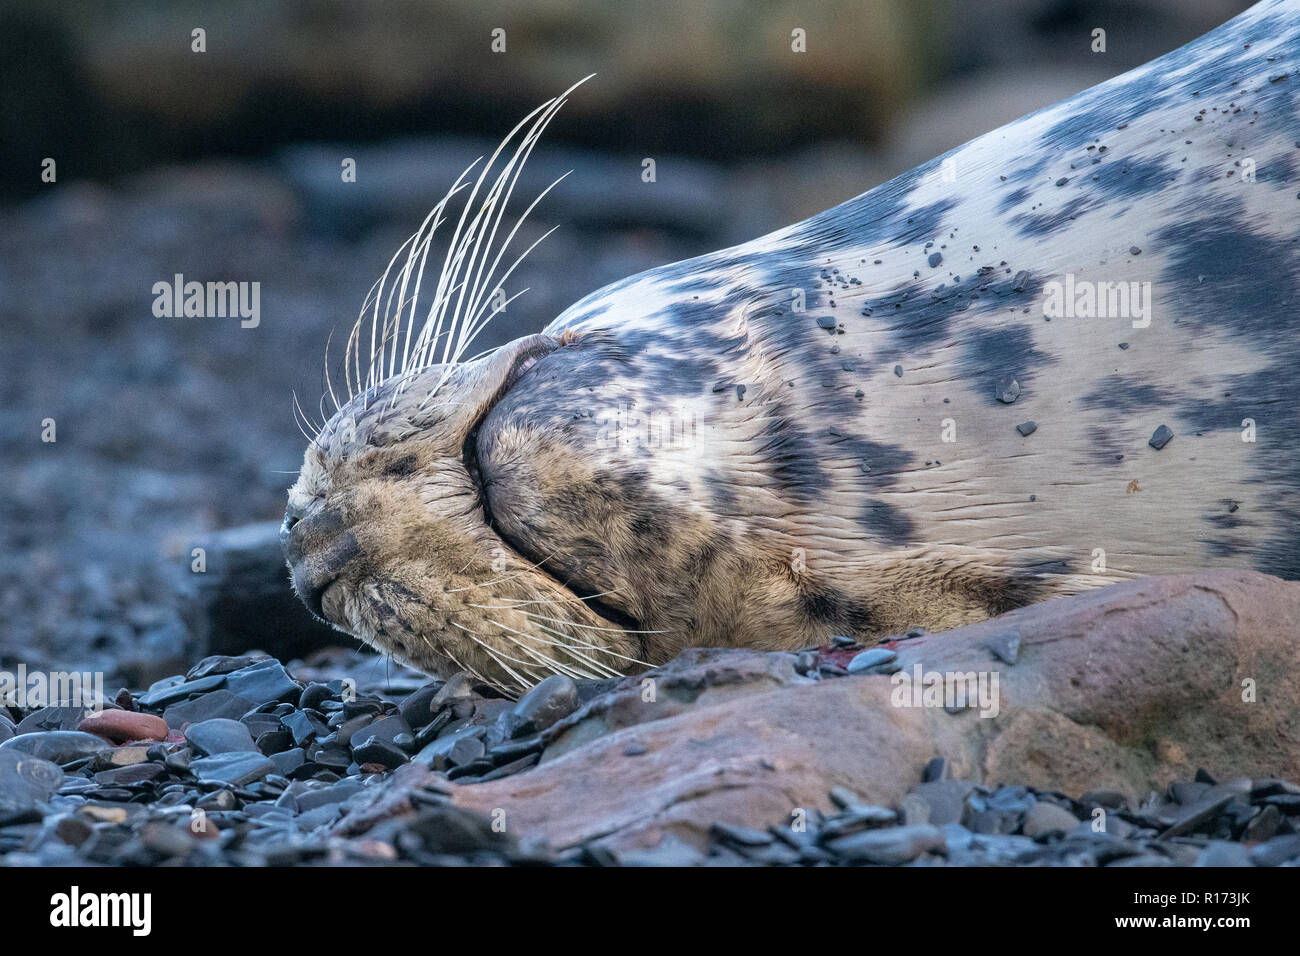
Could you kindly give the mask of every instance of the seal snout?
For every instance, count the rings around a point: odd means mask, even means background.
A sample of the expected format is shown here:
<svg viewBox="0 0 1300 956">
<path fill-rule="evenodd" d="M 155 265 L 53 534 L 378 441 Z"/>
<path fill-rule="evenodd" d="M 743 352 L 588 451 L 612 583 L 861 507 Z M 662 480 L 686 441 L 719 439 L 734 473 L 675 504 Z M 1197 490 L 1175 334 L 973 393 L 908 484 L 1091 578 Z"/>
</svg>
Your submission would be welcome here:
<svg viewBox="0 0 1300 956">
<path fill-rule="evenodd" d="M 325 508 L 297 515 L 291 507 L 286 513 L 279 534 L 282 550 L 289 567 L 294 589 L 307 608 L 318 618 L 328 620 L 322 604 L 325 594 L 359 552 L 356 537 L 343 526 L 342 516 L 336 510 Z"/>
</svg>

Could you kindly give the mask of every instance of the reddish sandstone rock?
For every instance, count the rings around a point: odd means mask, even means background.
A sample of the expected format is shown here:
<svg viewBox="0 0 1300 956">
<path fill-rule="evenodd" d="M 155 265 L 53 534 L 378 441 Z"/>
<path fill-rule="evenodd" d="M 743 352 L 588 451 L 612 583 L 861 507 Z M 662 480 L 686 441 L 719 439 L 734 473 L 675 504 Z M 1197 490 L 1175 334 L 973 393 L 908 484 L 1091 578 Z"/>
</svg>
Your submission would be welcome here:
<svg viewBox="0 0 1300 956">
<path fill-rule="evenodd" d="M 997 674 L 998 714 L 894 705 L 895 678 L 860 675 L 812 683 L 777 664 L 765 680 L 737 679 L 744 692 L 727 693 L 727 673 L 752 675 L 763 668 L 750 659 L 728 672 L 729 652 L 711 651 L 667 669 L 670 704 L 639 704 L 627 685 L 613 704 L 596 702 L 569 720 L 537 769 L 499 780 L 453 788 L 456 804 L 485 813 L 504 810 L 510 832 L 522 839 L 542 839 L 557 848 L 596 838 L 615 848 L 654 846 L 667 833 L 700 845 L 712 821 L 760 827 L 789 820 L 799 808 L 827 807 L 827 790 L 840 784 L 879 804 L 898 804 L 932 756 L 948 756 L 957 775 L 987 783 L 1019 783 L 1076 794 L 1102 786 L 1138 796 L 1203 767 L 1215 776 L 1298 776 L 1300 765 L 1300 585 L 1253 572 L 1215 571 L 1192 575 L 1141 579 L 1021 609 L 984 623 L 898 643 L 898 662 L 909 675 L 918 662 L 924 670 Z M 1012 666 L 989 650 L 1017 636 L 1021 646 Z"/>
<path fill-rule="evenodd" d="M 166 739 L 168 732 L 167 724 L 158 716 L 117 709 L 110 709 L 87 715 L 78 725 L 78 730 L 91 733 L 116 743 L 131 741 L 162 741 Z"/>
</svg>

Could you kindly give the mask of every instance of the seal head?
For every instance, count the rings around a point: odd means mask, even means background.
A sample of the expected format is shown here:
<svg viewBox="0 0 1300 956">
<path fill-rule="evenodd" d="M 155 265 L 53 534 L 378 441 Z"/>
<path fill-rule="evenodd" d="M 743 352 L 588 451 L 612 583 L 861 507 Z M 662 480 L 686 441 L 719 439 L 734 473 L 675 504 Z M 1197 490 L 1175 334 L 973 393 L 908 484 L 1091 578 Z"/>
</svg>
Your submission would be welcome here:
<svg viewBox="0 0 1300 956">
<path fill-rule="evenodd" d="M 559 342 L 537 334 L 517 341 L 487 357 L 449 370 L 438 364 L 367 390 L 342 406 L 308 448 L 298 479 L 292 487 L 280 536 L 295 592 L 317 617 L 410 665 L 434 674 L 462 668 L 497 685 L 523 687 L 554 671 L 583 677 L 612 675 L 636 643 L 563 585 L 514 551 L 493 526 L 477 460 L 477 429 L 502 395 Z"/>
</svg>

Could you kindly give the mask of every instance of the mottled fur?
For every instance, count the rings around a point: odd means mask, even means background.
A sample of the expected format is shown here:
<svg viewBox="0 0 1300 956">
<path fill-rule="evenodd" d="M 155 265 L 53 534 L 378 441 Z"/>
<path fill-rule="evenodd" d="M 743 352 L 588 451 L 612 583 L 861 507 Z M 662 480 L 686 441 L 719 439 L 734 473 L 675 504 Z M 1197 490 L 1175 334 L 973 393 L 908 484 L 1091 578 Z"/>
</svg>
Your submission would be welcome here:
<svg viewBox="0 0 1300 956">
<path fill-rule="evenodd" d="M 1296 530 L 1300 509 L 1300 196 L 1300 2 L 1265 2 L 1181 50 L 982 137 L 838 207 L 753 242 L 629 278 L 587 296 L 535 337 L 457 371 L 434 400 L 466 402 L 443 418 L 396 411 L 384 438 L 348 458 L 330 428 L 309 450 L 290 511 L 340 513 L 320 551 L 344 548 L 347 586 L 326 592 L 325 617 L 429 671 L 462 664 L 504 683 L 525 683 L 549 666 L 511 677 L 493 654 L 521 654 L 471 603 L 504 606 L 492 596 L 545 601 L 545 617 L 607 630 L 559 629 L 656 664 L 691 644 L 792 648 L 840 633 L 868 636 L 919 626 L 934 630 L 982 618 L 1024 603 L 1137 575 L 1233 565 L 1300 577 Z M 1151 324 L 1137 329 L 1129 318 L 1044 318 L 1044 287 L 1070 273 L 1080 281 L 1152 283 Z M 1009 374 L 1023 387 L 1014 405 L 996 401 L 994 385 Z M 519 577 L 489 586 L 494 548 Z M 523 635 L 540 633 L 519 611 L 493 611 Z M 1162 423 L 1176 435 L 1161 451 L 1147 444 Z M 1241 441 L 1243 419 L 1255 420 L 1258 441 Z M 403 474 L 385 477 L 386 466 L 413 455 Z M 1029 419 L 1039 427 L 1027 437 L 1014 427 Z"/>
</svg>

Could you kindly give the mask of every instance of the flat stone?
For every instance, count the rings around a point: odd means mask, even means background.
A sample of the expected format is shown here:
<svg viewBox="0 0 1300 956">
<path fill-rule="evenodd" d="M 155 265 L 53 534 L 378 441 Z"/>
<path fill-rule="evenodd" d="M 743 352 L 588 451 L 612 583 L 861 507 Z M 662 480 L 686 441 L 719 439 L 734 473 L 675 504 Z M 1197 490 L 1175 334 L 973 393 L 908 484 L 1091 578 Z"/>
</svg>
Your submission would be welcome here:
<svg viewBox="0 0 1300 956">
<path fill-rule="evenodd" d="M 1079 820 L 1070 812 L 1052 803 L 1040 800 L 1026 813 L 1022 825 L 1022 831 L 1025 836 L 1035 837 L 1057 832 L 1066 833 L 1077 827 Z"/>
<path fill-rule="evenodd" d="M 213 718 L 208 720 L 189 724 L 185 730 L 185 737 L 190 746 L 201 756 L 210 756 L 223 753 L 256 751 L 257 747 L 247 727 L 240 721 L 228 718 Z"/>
<path fill-rule="evenodd" d="M 40 758 L 62 766 L 106 751 L 111 747 L 102 737 L 78 731 L 46 731 L 18 735 L 0 744 L 0 752 L 7 750 Z"/>
<path fill-rule="evenodd" d="M 203 659 L 188 671 L 186 680 L 195 680 L 211 676 L 227 674 L 250 666 L 268 658 L 257 655 L 211 655 Z"/>
<path fill-rule="evenodd" d="M 897 653 L 889 648 L 877 647 L 864 650 L 854 656 L 849 662 L 846 669 L 849 673 L 859 673 L 868 671 L 872 668 L 893 663 L 897 658 Z"/>
<path fill-rule="evenodd" d="M 860 804 L 844 810 L 825 822 L 821 829 L 822 837 L 827 840 L 836 838 L 865 829 L 886 826 L 897 821 L 898 815 L 893 809 L 877 806 Z M 907 823 L 920 822 L 929 822 L 928 816 L 926 820 L 906 821 Z"/>
<path fill-rule="evenodd" d="M 1275 837 L 1255 847 L 1251 852 L 1252 862 L 1260 866 L 1278 866 L 1295 860 L 1300 859 L 1300 834 L 1289 834 Z"/>
<path fill-rule="evenodd" d="M 399 713 L 370 722 L 350 735 L 349 745 L 355 748 L 365 743 L 373 738 L 391 745 L 396 737 L 401 734 L 411 734 L 411 728 Z"/>
<path fill-rule="evenodd" d="M 151 781 L 166 775 L 166 768 L 161 764 L 149 762 L 132 764 L 98 772 L 94 776 L 95 782 L 102 787 L 130 786 L 136 784 Z"/>
<path fill-rule="evenodd" d="M 353 759 L 359 764 L 378 764 L 390 770 L 399 766 L 407 761 L 408 755 L 398 747 L 377 737 L 371 737 L 365 743 L 353 749 Z"/>
<path fill-rule="evenodd" d="M 1282 820 L 1282 812 L 1275 806 L 1265 805 L 1247 824 L 1242 835 L 1242 840 L 1254 843 L 1266 842 L 1275 836 Z"/>
<path fill-rule="evenodd" d="M 149 747 L 142 745 L 120 745 L 98 756 L 97 761 L 107 760 L 113 766 L 127 766 L 145 762 L 150 759 Z"/>
<path fill-rule="evenodd" d="M 163 708 L 193 696 L 206 693 L 220 688 L 226 680 L 223 675 L 211 675 L 191 681 L 184 681 L 177 683 L 164 681 L 154 685 L 136 701 L 140 706 L 151 709 Z"/>
<path fill-rule="evenodd" d="M 269 755 L 269 759 L 274 763 L 276 768 L 275 772 L 286 777 L 305 763 L 305 751 L 301 748 L 293 748 Z"/>
<path fill-rule="evenodd" d="M 298 700 L 298 708 L 303 709 L 317 709 L 323 704 L 334 697 L 334 693 L 327 684 L 312 682 L 305 686 Z"/>
<path fill-rule="evenodd" d="M 1248 848 L 1239 843 L 1217 840 L 1212 840 L 1200 852 L 1194 865 L 1198 867 L 1246 867 L 1252 865 L 1251 853 Z"/>
<path fill-rule="evenodd" d="M 772 843 L 774 837 L 770 833 L 752 828 L 717 822 L 711 825 L 711 832 L 714 837 L 725 842 L 745 846 L 765 846 Z"/>
<path fill-rule="evenodd" d="M 277 769 L 271 760 L 256 752 L 229 752 L 192 760 L 190 769 L 201 783 L 214 783 L 237 787 L 243 787 L 263 778 Z"/>
<path fill-rule="evenodd" d="M 273 701 L 297 701 L 301 694 L 302 689 L 288 674 L 281 663 L 273 659 L 268 659 L 232 672 L 224 676 L 226 690 L 253 702 L 254 706 Z"/>
<path fill-rule="evenodd" d="M 0 749 L 0 816 L 15 815 L 38 808 L 58 792 L 65 779 L 63 771 L 55 763 L 19 751 Z"/>
<path fill-rule="evenodd" d="M 42 731 L 75 730 L 87 714 L 87 708 L 75 706 L 52 706 L 42 708 L 33 712 L 20 721 L 16 727 L 15 734 L 19 735 Z"/>
<path fill-rule="evenodd" d="M 327 725 L 310 714 L 300 710 L 293 713 L 281 719 L 283 726 L 292 736 L 293 742 L 299 746 L 303 746 L 315 738 L 328 736 L 329 730 Z"/>
<path fill-rule="evenodd" d="M 363 791 L 364 785 L 355 780 L 343 780 L 329 786 L 310 789 L 296 795 L 296 803 L 299 810 L 305 812 L 324 806 L 340 803 Z"/>
<path fill-rule="evenodd" d="M 254 703 L 225 689 L 219 689 L 190 700 L 171 705 L 164 711 L 163 718 L 170 729 L 183 730 L 187 724 L 210 719 L 221 718 L 237 719 L 255 707 Z"/>
<path fill-rule="evenodd" d="M 1179 813 L 1168 829 L 1161 833 L 1159 839 L 1163 840 L 1190 832 L 1213 818 L 1235 798 L 1232 793 L 1211 794 Z"/>
<path fill-rule="evenodd" d="M 865 831 L 831 841 L 827 847 L 840 858 L 855 862 L 864 862 L 885 865 L 896 865 L 910 862 L 927 852 L 944 848 L 946 844 L 943 830 L 932 824 L 915 825 Z"/>
<path fill-rule="evenodd" d="M 451 765 L 466 762 L 460 759 L 473 753 L 473 748 L 456 751 L 456 746 L 466 739 L 477 739 L 485 733 L 485 728 L 481 727 L 466 727 L 438 738 L 422 749 L 413 759 L 435 770 L 444 771 Z M 479 744 L 485 754 L 486 749 L 479 740 Z"/>
</svg>

